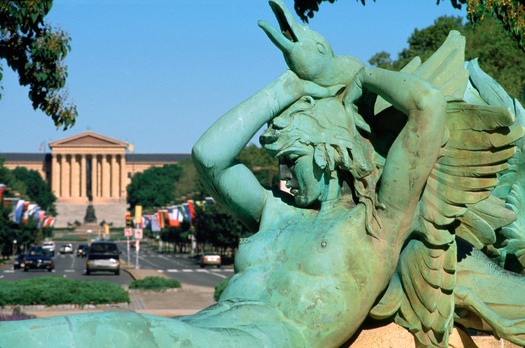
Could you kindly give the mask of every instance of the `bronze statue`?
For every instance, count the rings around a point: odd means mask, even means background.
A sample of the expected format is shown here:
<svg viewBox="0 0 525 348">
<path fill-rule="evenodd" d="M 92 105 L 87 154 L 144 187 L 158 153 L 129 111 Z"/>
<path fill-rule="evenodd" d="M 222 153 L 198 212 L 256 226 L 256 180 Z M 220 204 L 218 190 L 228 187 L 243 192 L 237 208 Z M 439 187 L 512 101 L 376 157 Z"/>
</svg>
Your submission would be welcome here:
<svg viewBox="0 0 525 348">
<path fill-rule="evenodd" d="M 220 118 L 194 145 L 193 160 L 204 183 L 214 198 L 257 233 L 241 242 L 235 261 L 235 274 L 217 303 L 192 316 L 172 319 L 128 313 L 87 314 L 15 323 L 0 323 L 0 344 L 57 346 L 82 345 L 159 346 L 223 346 L 336 347 L 348 342 L 366 319 L 392 320 L 412 331 L 422 346 L 446 347 L 454 321 L 468 327 L 491 332 L 519 344 L 525 344 L 525 284 L 523 276 L 506 272 L 475 248 L 496 250 L 496 233 L 513 224 L 520 213 L 512 211 L 493 192 L 508 168 L 524 130 L 514 117 L 524 115 L 521 106 L 496 88 L 496 84 L 481 72 L 474 61 L 464 68 L 464 38 L 454 31 L 441 48 L 423 64 L 417 58 L 400 72 L 366 67 L 353 57 L 335 57 L 325 38 L 295 22 L 280 0 L 269 1 L 280 25 L 281 32 L 261 21 L 260 26 L 282 51 L 291 69 Z M 280 175 L 291 193 L 263 188 L 249 170 L 234 159 L 258 131 L 268 123 L 268 128 L 259 139 L 266 150 L 280 161 Z M 495 282 L 507 290 L 505 295 L 493 288 Z"/>
</svg>

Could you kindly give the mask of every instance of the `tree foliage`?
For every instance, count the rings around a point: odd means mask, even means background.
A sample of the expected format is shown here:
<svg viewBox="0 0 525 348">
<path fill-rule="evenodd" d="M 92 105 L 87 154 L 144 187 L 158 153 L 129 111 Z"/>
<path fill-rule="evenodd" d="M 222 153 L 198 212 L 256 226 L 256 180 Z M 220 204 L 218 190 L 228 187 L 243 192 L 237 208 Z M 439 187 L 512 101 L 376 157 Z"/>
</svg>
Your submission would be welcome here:
<svg viewBox="0 0 525 348">
<path fill-rule="evenodd" d="M 450 0 L 453 7 L 461 10 L 466 4 L 467 18 L 474 24 L 482 23 L 487 18 L 493 17 L 497 18 L 502 27 L 513 36 L 523 50 L 525 50 L 525 7 L 522 0 Z M 314 17 L 315 12 L 319 11 L 319 5 L 324 2 L 334 3 L 336 0 L 294 0 L 294 8 L 296 12 L 303 21 L 308 22 L 308 19 Z M 363 5 L 366 5 L 366 0 L 355 0 Z M 436 0 L 437 5 L 444 0 Z"/>
<path fill-rule="evenodd" d="M 42 210 L 46 211 L 47 215 L 56 215 L 56 209 L 55 205 L 56 197 L 52 192 L 48 184 L 44 181 L 39 173 L 34 170 L 29 170 L 24 167 L 20 167 L 10 170 L 3 165 L 4 159 L 0 157 L 0 183 L 7 185 L 2 197 L 8 197 L 16 195 L 20 198 L 38 204 Z M 15 252 L 13 242 L 15 239 L 18 246 L 27 246 L 51 235 L 52 231 L 51 228 L 39 228 L 38 221 L 34 219 L 29 219 L 26 223 L 16 224 L 9 216 L 13 210 L 13 206 L 4 206 L 3 201 L 0 201 L 0 250 L 5 256 Z"/>
<path fill-rule="evenodd" d="M 195 224 L 197 241 L 200 243 L 207 243 L 219 248 L 227 248 L 236 249 L 240 239 L 250 236 L 252 233 L 248 231 L 246 227 L 235 217 L 218 204 L 211 204 L 204 207 L 196 206 L 196 220 Z"/>
<path fill-rule="evenodd" d="M 29 170 L 24 167 L 18 167 L 12 170 L 8 169 L 3 165 L 4 159 L 0 157 L 0 183 L 6 184 L 6 190 L 4 197 L 17 193 L 21 199 L 27 200 L 38 204 L 41 209 L 46 211 L 48 215 L 56 215 L 56 210 L 55 203 L 57 198 L 53 193 L 49 185 L 44 180 L 38 172 L 34 170 Z"/>
<path fill-rule="evenodd" d="M 67 75 L 67 70 L 63 60 L 71 49 L 69 35 L 58 28 L 53 28 L 45 22 L 45 17 L 50 11 L 52 4 L 52 0 L 36 0 L 18 1 L 0 0 L 0 59 L 5 59 L 9 67 L 18 74 L 20 85 L 29 87 L 29 97 L 35 110 L 39 109 L 52 118 L 55 125 L 65 130 L 74 125 L 77 112 L 75 105 L 68 101 L 68 95 L 64 91 Z M 2 78 L 2 71 L 0 65 L 0 81 Z"/>
<path fill-rule="evenodd" d="M 278 164 L 277 160 L 270 156 L 264 148 L 259 147 L 254 144 L 250 144 L 244 148 L 237 158 L 237 160 L 244 164 L 251 170 L 262 185 L 268 187 L 274 187 L 279 184 L 278 173 Z"/>
<path fill-rule="evenodd" d="M 182 169 L 177 165 L 165 165 L 161 167 L 153 167 L 149 168 L 143 172 L 135 174 L 127 188 L 128 202 L 132 210 L 136 205 L 140 205 L 145 209 L 151 209 L 165 206 L 175 201 L 175 186 L 181 175 Z"/>
<path fill-rule="evenodd" d="M 521 51 L 508 33 L 504 31 L 494 18 L 489 18 L 478 25 L 472 25 L 471 23 L 463 24 L 461 18 L 445 16 L 436 19 L 433 25 L 421 30 L 415 30 L 408 40 L 409 47 L 400 52 L 397 59 L 393 60 L 387 52 L 380 52 L 370 59 L 369 63 L 376 66 L 389 69 L 399 70 L 417 55 L 424 61 L 444 42 L 450 30 L 459 30 L 466 38 L 466 47 L 465 58 L 469 60 L 478 58 L 481 68 L 499 82 L 511 96 L 519 99 L 523 98 L 523 90 L 525 78 L 525 54 Z"/>
<path fill-rule="evenodd" d="M 191 159 L 187 159 L 177 163 L 177 166 L 181 167 L 181 172 L 180 176 L 175 185 L 174 192 L 175 199 L 177 203 L 181 203 L 185 202 L 189 198 L 194 197 L 197 192 L 202 191 L 198 185 L 195 179 L 197 176 L 196 170 Z"/>
<path fill-rule="evenodd" d="M 56 211 L 54 204 L 56 201 L 56 197 L 51 190 L 48 184 L 44 181 L 39 173 L 34 170 L 29 170 L 24 167 L 18 167 L 13 170 L 14 179 L 20 182 L 23 190 L 18 191 L 32 201 L 39 205 L 41 209 L 45 210 L 50 215 L 54 215 Z"/>
</svg>

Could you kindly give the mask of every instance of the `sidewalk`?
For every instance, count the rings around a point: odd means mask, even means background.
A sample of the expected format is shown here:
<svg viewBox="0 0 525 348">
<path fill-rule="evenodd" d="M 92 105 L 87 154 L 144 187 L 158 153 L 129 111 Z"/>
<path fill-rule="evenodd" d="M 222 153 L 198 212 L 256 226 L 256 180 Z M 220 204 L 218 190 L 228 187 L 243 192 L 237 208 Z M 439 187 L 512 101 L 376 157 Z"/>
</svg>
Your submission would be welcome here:
<svg viewBox="0 0 525 348">
<path fill-rule="evenodd" d="M 132 290 L 128 290 L 130 299 L 130 303 L 125 303 L 95 306 L 89 305 L 82 308 L 75 305 L 45 306 L 41 305 L 29 306 L 21 306 L 21 311 L 28 314 L 34 315 L 40 318 L 55 316 L 94 312 L 121 311 L 134 311 L 138 313 L 169 317 L 186 315 L 190 315 L 215 303 L 213 296 L 215 288 L 209 287 L 196 286 L 182 283 L 182 287 L 178 289 L 173 289 L 163 292 Z M 142 269 L 122 268 L 135 279 L 141 279 L 148 276 L 166 276 L 151 269 Z M 0 269 L 12 269 L 12 259 L 10 262 L 0 265 Z M 13 306 L 7 306 L 0 311 L 4 313 L 12 313 Z"/>
</svg>

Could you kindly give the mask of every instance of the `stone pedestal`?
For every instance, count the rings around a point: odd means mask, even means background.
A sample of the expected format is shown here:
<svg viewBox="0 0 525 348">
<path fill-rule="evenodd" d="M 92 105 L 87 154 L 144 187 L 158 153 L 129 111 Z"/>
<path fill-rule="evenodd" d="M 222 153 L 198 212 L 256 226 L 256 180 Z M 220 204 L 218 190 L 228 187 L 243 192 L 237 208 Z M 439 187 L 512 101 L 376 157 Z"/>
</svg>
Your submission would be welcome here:
<svg viewBox="0 0 525 348">
<path fill-rule="evenodd" d="M 86 214 L 84 218 L 84 224 L 96 223 L 97 222 L 97 218 L 96 218 L 94 206 L 90 203 L 89 203 L 86 210 Z"/>
<path fill-rule="evenodd" d="M 362 331 L 354 342 L 349 346 L 352 348 L 368 348 L 372 347 L 381 348 L 396 348 L 401 347 L 405 348 L 416 347 L 414 337 L 405 329 L 395 324 L 391 324 L 387 326 Z M 459 328 L 455 327 L 453 332 L 449 339 L 449 348 L 518 348 L 520 347 L 507 341 L 497 339 L 491 336 L 476 336 L 470 337 L 466 332 Z"/>
</svg>

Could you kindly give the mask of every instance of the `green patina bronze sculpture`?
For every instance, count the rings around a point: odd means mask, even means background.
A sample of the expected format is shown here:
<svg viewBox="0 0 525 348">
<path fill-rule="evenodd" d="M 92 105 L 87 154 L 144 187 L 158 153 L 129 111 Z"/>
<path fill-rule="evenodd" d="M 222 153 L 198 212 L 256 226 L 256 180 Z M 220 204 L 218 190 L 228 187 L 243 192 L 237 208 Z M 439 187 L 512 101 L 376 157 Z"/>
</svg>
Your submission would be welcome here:
<svg viewBox="0 0 525 348">
<path fill-rule="evenodd" d="M 417 57 L 399 73 L 365 66 L 353 57 L 335 57 L 324 37 L 297 23 L 279 0 L 269 1 L 280 25 L 279 31 L 263 21 L 259 25 L 283 53 L 290 70 L 224 115 L 200 138 L 193 150 L 194 163 L 209 192 L 248 226 L 258 232 L 241 242 L 235 261 L 235 274 L 217 304 L 192 316 L 171 319 L 126 312 L 87 314 L 0 324 L 0 346 L 138 346 L 143 347 L 200 346 L 337 347 L 347 343 L 366 320 L 394 321 L 412 332 L 421 346 L 446 347 L 454 322 L 468 328 L 486 331 L 521 345 L 525 344 L 525 277 L 505 270 L 485 255 L 498 256 L 502 265 L 506 255 L 514 255 L 524 263 L 525 240 L 519 199 L 525 187 L 522 182 L 524 109 L 473 62 L 464 63 L 464 37 L 452 31 L 443 46 L 423 64 Z M 259 139 L 266 150 L 279 159 L 281 180 L 285 180 L 291 194 L 263 188 L 248 169 L 234 159 L 256 133 L 267 123 L 268 127 Z"/>
</svg>

